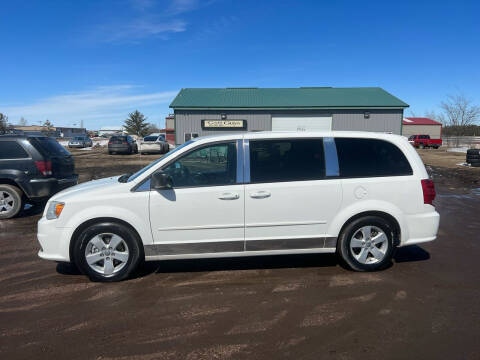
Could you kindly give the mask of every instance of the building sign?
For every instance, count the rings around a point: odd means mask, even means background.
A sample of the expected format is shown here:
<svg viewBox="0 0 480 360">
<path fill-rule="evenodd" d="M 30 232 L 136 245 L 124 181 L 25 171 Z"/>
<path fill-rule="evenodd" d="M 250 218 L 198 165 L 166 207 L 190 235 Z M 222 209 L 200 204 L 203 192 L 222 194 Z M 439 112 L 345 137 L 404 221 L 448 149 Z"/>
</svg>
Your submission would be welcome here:
<svg viewBox="0 0 480 360">
<path fill-rule="evenodd" d="M 203 130 L 246 130 L 247 128 L 247 121 L 245 120 L 203 120 L 202 119 L 201 124 Z"/>
</svg>

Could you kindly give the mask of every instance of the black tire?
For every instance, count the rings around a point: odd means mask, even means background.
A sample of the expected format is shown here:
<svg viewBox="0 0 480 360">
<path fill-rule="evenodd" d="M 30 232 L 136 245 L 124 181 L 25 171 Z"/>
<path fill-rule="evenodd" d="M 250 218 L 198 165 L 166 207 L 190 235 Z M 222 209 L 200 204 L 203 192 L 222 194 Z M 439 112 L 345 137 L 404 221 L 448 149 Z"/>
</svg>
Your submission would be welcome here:
<svg viewBox="0 0 480 360">
<path fill-rule="evenodd" d="M 474 167 L 480 167 L 480 162 L 475 162 L 477 163 L 471 163 L 471 166 Z"/>
<path fill-rule="evenodd" d="M 15 217 L 23 209 L 24 203 L 23 196 L 23 192 L 17 187 L 12 185 L 4 184 L 0 184 L 0 219 L 9 219 Z"/>
<path fill-rule="evenodd" d="M 438 149 L 440 147 L 438 146 L 433 146 L 434 149 Z"/>
<path fill-rule="evenodd" d="M 382 269 L 388 266 L 391 262 L 394 250 L 393 241 L 394 232 L 391 224 L 383 218 L 375 216 L 364 216 L 366 217 L 359 218 L 347 224 L 340 235 L 337 247 L 337 252 L 343 262 L 350 268 L 355 271 L 374 271 Z M 386 235 L 384 256 L 381 260 L 374 263 L 363 263 L 357 260 L 354 256 L 353 250 L 350 249 L 350 244 L 354 236 L 359 233 L 360 229 L 367 226 L 371 226 L 380 229 Z M 371 260 L 373 261 L 370 250 L 366 250 L 367 254 L 367 261 Z M 359 253 L 354 255 L 359 255 L 363 250 L 359 248 Z M 375 234 L 373 230 L 371 234 Z"/>
<path fill-rule="evenodd" d="M 480 149 L 468 149 L 467 152 L 468 155 L 480 155 Z"/>
<path fill-rule="evenodd" d="M 466 162 L 469 163 L 473 166 L 478 166 L 480 164 L 480 160 L 471 160 Z"/>
<path fill-rule="evenodd" d="M 92 225 L 82 231 L 75 241 L 73 249 L 74 261 L 78 268 L 93 281 L 108 282 L 120 281 L 126 279 L 138 266 L 144 257 L 143 252 L 143 247 L 137 234 L 130 227 L 114 222 L 105 222 Z M 86 256 L 86 250 L 91 239 L 100 234 L 112 234 L 119 236 L 127 244 L 128 255 L 128 259 L 123 267 L 110 275 L 106 275 L 95 270 L 87 263 Z M 105 260 L 100 260 L 97 264 L 102 265 L 105 269 Z M 103 253 L 106 260 L 109 253 Z M 108 235 L 103 236 L 108 242 Z M 102 252 L 99 248 L 98 252 Z"/>
<path fill-rule="evenodd" d="M 424 147 L 424 144 L 421 143 L 418 145 L 419 149 L 424 149 L 425 145 Z"/>
<path fill-rule="evenodd" d="M 467 160 L 480 160 L 480 155 L 468 155 L 466 156 Z"/>
</svg>

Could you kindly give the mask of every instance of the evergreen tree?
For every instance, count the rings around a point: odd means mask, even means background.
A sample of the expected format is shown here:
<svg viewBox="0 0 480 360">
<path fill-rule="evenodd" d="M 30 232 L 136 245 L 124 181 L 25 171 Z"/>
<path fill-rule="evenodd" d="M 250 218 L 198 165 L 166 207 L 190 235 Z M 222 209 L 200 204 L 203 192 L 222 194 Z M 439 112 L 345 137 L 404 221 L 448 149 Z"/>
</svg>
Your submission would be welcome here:
<svg viewBox="0 0 480 360">
<path fill-rule="evenodd" d="M 8 117 L 2 113 L 0 113 L 0 134 L 5 134 L 8 128 Z"/>
<path fill-rule="evenodd" d="M 128 117 L 125 121 L 125 125 L 124 126 L 127 133 L 137 135 L 142 137 L 148 134 L 149 125 L 147 122 L 147 118 L 141 113 L 137 110 L 133 111 L 135 112 L 129 113 Z"/>
</svg>

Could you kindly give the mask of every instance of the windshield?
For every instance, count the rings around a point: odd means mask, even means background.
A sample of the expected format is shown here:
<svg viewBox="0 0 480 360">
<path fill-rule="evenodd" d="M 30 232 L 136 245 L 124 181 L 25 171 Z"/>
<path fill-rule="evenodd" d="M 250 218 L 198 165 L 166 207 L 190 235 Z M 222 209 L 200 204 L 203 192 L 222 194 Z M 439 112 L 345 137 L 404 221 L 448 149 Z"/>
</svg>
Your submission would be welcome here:
<svg viewBox="0 0 480 360">
<path fill-rule="evenodd" d="M 74 140 L 84 140 L 84 137 L 74 137 Z"/>
<path fill-rule="evenodd" d="M 147 141 L 156 141 L 158 137 L 159 136 L 147 136 L 142 140 Z"/>
<path fill-rule="evenodd" d="M 194 142 L 196 140 L 190 140 L 181 145 L 158 159 L 154 161 L 145 167 L 133 174 L 128 178 L 127 182 L 130 182 L 138 177 L 161 161 L 168 157 L 169 157 L 176 152 Z"/>
</svg>

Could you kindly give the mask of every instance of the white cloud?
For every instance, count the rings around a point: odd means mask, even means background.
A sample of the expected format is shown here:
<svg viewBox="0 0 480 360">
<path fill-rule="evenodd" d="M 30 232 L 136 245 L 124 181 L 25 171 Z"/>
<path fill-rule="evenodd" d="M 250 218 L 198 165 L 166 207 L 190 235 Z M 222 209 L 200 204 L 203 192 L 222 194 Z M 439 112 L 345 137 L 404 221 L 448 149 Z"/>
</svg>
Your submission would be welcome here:
<svg viewBox="0 0 480 360">
<path fill-rule="evenodd" d="M 107 42 L 134 41 L 154 36 L 159 37 L 163 37 L 169 33 L 176 33 L 186 31 L 186 23 L 181 20 L 162 21 L 158 19 L 143 17 L 144 18 L 139 18 L 129 23 L 119 25 L 115 24 L 103 25 L 97 28 L 94 32 L 96 37 L 102 41 Z"/>
<path fill-rule="evenodd" d="M 53 96 L 29 104 L 17 105 L 2 105 L 3 112 L 9 116 L 11 122 L 13 123 L 21 117 L 25 117 L 31 125 L 48 119 L 58 126 L 69 125 L 85 120 L 85 125 L 94 129 L 105 120 L 121 123 L 126 117 L 127 113 L 136 109 L 142 110 L 147 109 L 155 111 L 152 107 L 159 109 L 159 107 L 166 108 L 171 100 L 175 97 L 178 91 L 170 91 L 147 93 L 137 92 L 141 88 L 131 85 L 118 85 L 114 86 L 101 86 L 88 91 L 78 92 Z M 158 111 L 155 117 L 161 118 L 162 114 Z"/>
<path fill-rule="evenodd" d="M 171 3 L 170 7 L 168 8 L 167 13 L 172 15 L 175 14 L 179 14 L 191 11 L 197 8 L 198 6 L 198 1 L 196 0 L 173 0 Z"/>
<path fill-rule="evenodd" d="M 89 31 L 90 39 L 95 41 L 116 43 L 117 42 L 136 42 L 143 39 L 152 37 L 167 40 L 170 34 L 183 32 L 187 30 L 187 23 L 180 15 L 205 7 L 209 6 L 217 0 L 174 0 L 158 2 L 154 0 L 130 0 L 129 3 L 133 13 L 127 18 L 119 18 L 109 19 L 104 23 L 95 26 Z"/>
</svg>

